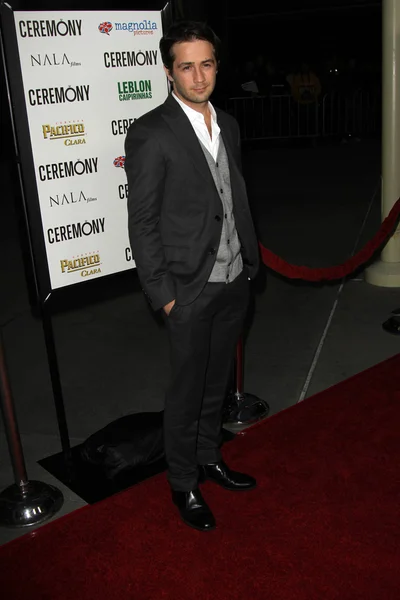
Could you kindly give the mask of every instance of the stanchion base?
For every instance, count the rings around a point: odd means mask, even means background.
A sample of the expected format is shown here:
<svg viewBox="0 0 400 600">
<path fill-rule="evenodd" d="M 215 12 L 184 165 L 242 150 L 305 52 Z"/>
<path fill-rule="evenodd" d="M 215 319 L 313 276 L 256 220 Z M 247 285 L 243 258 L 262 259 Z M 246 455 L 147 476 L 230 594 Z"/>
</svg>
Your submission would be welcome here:
<svg viewBox="0 0 400 600">
<path fill-rule="evenodd" d="M 392 287 L 396 288 L 400 287 L 400 262 L 385 262 L 379 259 L 365 270 L 365 281 L 370 284 L 382 287 Z"/>
<path fill-rule="evenodd" d="M 233 393 L 227 400 L 226 406 L 224 407 L 223 422 L 224 426 L 232 431 L 236 430 L 240 430 L 263 419 L 268 416 L 270 408 L 267 402 L 252 394 L 248 393 Z"/>
<path fill-rule="evenodd" d="M 395 316 L 390 318 L 382 324 L 382 328 L 388 333 L 395 335 L 400 335 L 400 318 Z"/>
<path fill-rule="evenodd" d="M 37 481 L 29 481 L 20 487 L 14 484 L 5 489 L 0 495 L 0 526 L 16 528 L 28 527 L 37 525 L 51 518 L 63 506 L 63 496 L 60 490 L 53 486 Z"/>
</svg>

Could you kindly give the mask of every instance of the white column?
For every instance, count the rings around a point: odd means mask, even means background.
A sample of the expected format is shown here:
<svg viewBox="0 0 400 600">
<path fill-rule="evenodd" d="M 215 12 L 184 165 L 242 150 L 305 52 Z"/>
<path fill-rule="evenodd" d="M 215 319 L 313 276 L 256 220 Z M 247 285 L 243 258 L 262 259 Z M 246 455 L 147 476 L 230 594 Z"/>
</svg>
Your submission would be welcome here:
<svg viewBox="0 0 400 600">
<path fill-rule="evenodd" d="M 382 183 L 381 197 L 382 219 L 386 217 L 397 200 L 400 196 L 400 0 L 383 0 L 383 48 L 383 52 L 382 105 Z M 382 251 L 380 259 L 366 270 L 366 281 L 374 285 L 385 287 L 400 287 L 400 230 L 398 227 Z"/>
</svg>

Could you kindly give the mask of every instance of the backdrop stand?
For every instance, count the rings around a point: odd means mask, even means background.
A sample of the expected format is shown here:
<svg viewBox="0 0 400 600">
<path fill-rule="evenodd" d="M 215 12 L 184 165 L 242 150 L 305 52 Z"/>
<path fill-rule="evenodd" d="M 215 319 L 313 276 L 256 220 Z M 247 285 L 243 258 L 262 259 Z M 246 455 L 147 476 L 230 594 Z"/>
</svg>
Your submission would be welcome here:
<svg viewBox="0 0 400 600">
<path fill-rule="evenodd" d="M 57 355 L 50 309 L 49 304 L 50 299 L 50 295 L 42 302 L 40 307 L 41 311 L 41 317 L 43 329 L 49 369 L 52 386 L 53 396 L 56 413 L 61 445 L 65 464 L 67 472 L 71 475 L 72 463 L 71 447 L 64 402 Z"/>
<path fill-rule="evenodd" d="M 31 270 L 31 274 L 27 283 L 28 292 L 33 314 L 38 310 L 43 329 L 54 401 L 63 455 L 67 472 L 71 474 L 72 463 L 70 442 L 68 430 L 57 356 L 52 323 L 50 305 L 51 291 L 47 292 L 50 288 L 50 282 L 47 274 L 45 278 L 39 276 L 38 260 L 35 254 L 31 220 L 29 216 L 27 199 L 25 188 L 30 185 L 25 186 L 22 174 L 22 158 L 19 145 L 16 126 L 18 121 L 11 98 L 10 75 L 7 66 L 5 47 L 3 37 L 3 32 L 7 32 L 8 36 L 14 27 L 13 18 L 13 9 L 1 0 L 1 10 L 0 46 L 4 70 L 6 92 L 10 113 L 10 117 L 21 196 L 22 211 L 26 228 L 26 248 L 29 255 Z M 21 147 L 25 149 L 27 142 L 30 148 L 29 137 L 25 144 L 21 143 Z M 26 273 L 29 272 L 25 264 Z M 16 71 L 14 63 L 14 76 Z"/>
<path fill-rule="evenodd" d="M 63 495 L 58 488 L 39 481 L 28 481 L 23 452 L 15 410 L 7 374 L 1 336 L 0 334 L 0 393 L 1 407 L 4 420 L 6 434 L 14 475 L 15 483 L 4 490 L 0 495 L 0 526 L 20 528 L 37 525 L 51 518 L 63 506 Z"/>
<path fill-rule="evenodd" d="M 253 394 L 244 392 L 244 381 L 243 338 L 241 337 L 236 347 L 235 368 L 235 377 L 234 388 L 228 396 L 225 405 L 224 410 L 223 423 L 225 427 L 232 430 L 241 430 L 243 428 L 259 421 L 267 416 L 269 412 L 269 405 L 263 400 Z"/>
</svg>

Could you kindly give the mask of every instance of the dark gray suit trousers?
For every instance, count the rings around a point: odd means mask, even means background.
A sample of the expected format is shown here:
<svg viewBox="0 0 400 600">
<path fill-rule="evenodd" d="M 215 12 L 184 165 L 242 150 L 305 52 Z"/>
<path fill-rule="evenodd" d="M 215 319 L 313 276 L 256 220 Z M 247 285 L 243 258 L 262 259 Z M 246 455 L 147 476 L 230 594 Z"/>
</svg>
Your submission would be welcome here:
<svg viewBox="0 0 400 600">
<path fill-rule="evenodd" d="M 222 410 L 232 373 L 236 345 L 241 334 L 249 302 L 249 283 L 246 269 L 231 283 L 207 283 L 201 293 L 192 303 L 182 306 L 175 304 L 169 315 L 165 316 L 170 344 L 171 366 L 171 380 L 166 396 L 164 418 L 164 438 L 169 480 L 172 489 L 179 491 L 190 491 L 197 487 L 199 465 L 218 461 L 221 457 L 220 453 Z"/>
</svg>

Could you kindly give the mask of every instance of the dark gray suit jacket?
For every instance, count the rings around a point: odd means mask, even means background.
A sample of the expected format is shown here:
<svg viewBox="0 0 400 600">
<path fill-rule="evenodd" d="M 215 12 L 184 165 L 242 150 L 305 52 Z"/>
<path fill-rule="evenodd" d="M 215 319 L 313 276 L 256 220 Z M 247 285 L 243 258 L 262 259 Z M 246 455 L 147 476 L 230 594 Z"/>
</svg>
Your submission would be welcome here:
<svg viewBox="0 0 400 600">
<path fill-rule="evenodd" d="M 174 299 L 181 305 L 189 304 L 200 294 L 210 275 L 216 258 L 222 229 L 223 207 L 203 151 L 191 124 L 184 112 L 173 97 L 169 96 L 165 103 L 136 120 L 129 128 L 125 142 L 125 166 L 128 182 L 128 219 L 130 243 L 143 290 L 153 308 L 157 310 Z M 259 264 L 259 253 L 258 244 L 248 204 L 245 182 L 241 173 L 241 153 L 239 128 L 235 119 L 223 111 L 216 109 L 218 122 L 229 159 L 235 221 L 242 248 L 242 256 L 250 278 L 255 277 Z"/>
</svg>

